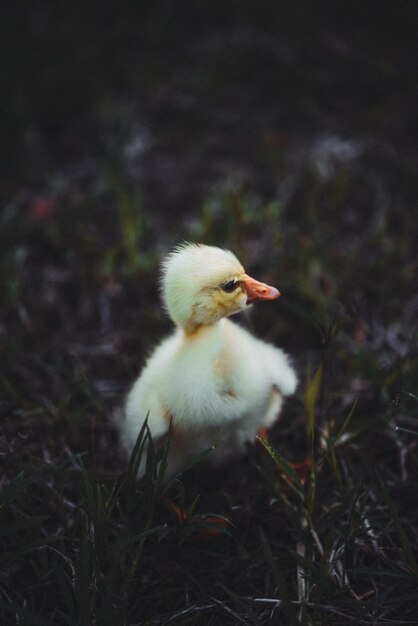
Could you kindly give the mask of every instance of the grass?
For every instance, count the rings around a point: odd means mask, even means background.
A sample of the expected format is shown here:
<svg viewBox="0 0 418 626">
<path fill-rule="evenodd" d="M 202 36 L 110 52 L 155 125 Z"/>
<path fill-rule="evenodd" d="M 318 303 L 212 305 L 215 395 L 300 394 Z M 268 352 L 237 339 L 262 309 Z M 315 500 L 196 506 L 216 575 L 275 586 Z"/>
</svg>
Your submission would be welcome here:
<svg viewBox="0 0 418 626">
<path fill-rule="evenodd" d="M 296 230 L 289 208 L 251 202 L 244 190 L 226 184 L 204 204 L 200 222 L 191 226 L 203 241 L 225 244 L 232 232 L 248 263 L 270 272 L 285 294 L 279 313 L 260 308 L 254 332 L 285 344 L 297 359 L 302 381 L 296 398 L 287 403 L 284 416 L 272 432 L 271 444 L 262 439 L 242 458 L 218 472 L 208 472 L 201 461 L 166 486 L 163 479 L 164 459 L 159 463 L 144 425 L 128 465 L 121 455 L 113 420 L 141 357 L 166 327 L 162 317 L 156 317 L 155 254 L 123 238 L 130 229 L 123 223 L 113 242 L 104 241 L 101 222 L 93 226 L 97 197 L 73 207 L 83 224 L 67 221 L 65 202 L 42 222 L 30 216 L 30 208 L 16 206 L 8 241 L 2 249 L 5 283 L 4 319 L 11 332 L 2 336 L 1 454 L 4 468 L 0 494 L 1 572 L 1 622 L 7 624 L 251 624 L 399 624 L 415 624 L 418 601 L 416 457 L 418 418 L 416 333 L 399 321 L 416 306 L 408 264 L 413 262 L 406 236 L 408 216 L 397 232 L 384 225 L 371 235 L 375 249 L 368 251 L 369 272 L 359 272 L 369 242 L 354 241 L 350 269 L 339 246 L 343 237 L 336 219 L 311 227 L 309 205 Z M 108 220 L 132 220 L 130 205 L 118 187 Z M 264 260 L 261 246 L 251 253 L 252 236 L 279 253 L 278 259 Z M 202 534 L 218 515 L 230 520 L 220 534 Z M 134 478 L 141 457 L 150 448 L 147 473 L 139 482 Z M 303 481 L 290 463 L 312 459 Z M 166 495 L 189 511 L 186 519 L 177 516 Z M 15 232 L 19 233 L 23 252 L 15 253 Z M 380 309 L 378 299 L 391 293 L 391 299 Z M 366 290 L 376 280 L 373 297 Z M 105 263 L 111 249 L 114 263 Z M 405 299 L 398 284 L 404 280 Z M 145 227 L 145 211 L 139 222 Z M 356 301 L 345 300 L 350 292 Z"/>
</svg>

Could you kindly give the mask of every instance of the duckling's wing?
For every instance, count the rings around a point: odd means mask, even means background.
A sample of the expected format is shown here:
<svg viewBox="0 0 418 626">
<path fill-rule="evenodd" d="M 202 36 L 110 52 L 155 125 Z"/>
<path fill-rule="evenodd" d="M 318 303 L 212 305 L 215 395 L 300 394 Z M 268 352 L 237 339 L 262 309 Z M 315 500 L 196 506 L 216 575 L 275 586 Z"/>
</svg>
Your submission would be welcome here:
<svg viewBox="0 0 418 626">
<path fill-rule="evenodd" d="M 297 385 L 297 376 L 294 368 L 293 368 L 287 355 L 284 351 L 277 347 L 252 336 L 246 330 L 231 322 L 225 325 L 232 340 L 231 344 L 237 366 L 244 364 L 246 371 L 252 371 L 253 379 L 248 381 L 248 388 L 253 381 L 258 381 L 259 386 L 269 385 L 276 388 L 282 396 L 289 396 L 295 392 Z M 248 364 L 257 364 L 257 373 L 253 372 L 253 368 L 248 369 Z"/>
<path fill-rule="evenodd" d="M 128 449 L 132 448 L 146 418 L 154 442 L 168 433 L 171 416 L 161 397 L 161 376 L 170 360 L 177 349 L 178 339 L 176 334 L 162 342 L 151 355 L 139 377 L 134 384 L 127 398 L 125 409 L 125 421 L 123 433 Z"/>
<path fill-rule="evenodd" d="M 273 384 L 283 396 L 288 396 L 293 394 L 296 389 L 298 381 L 296 371 L 292 366 L 286 353 L 279 348 L 267 345 L 268 349 L 265 354 L 266 359 L 265 363 L 271 374 L 273 380 Z"/>
</svg>

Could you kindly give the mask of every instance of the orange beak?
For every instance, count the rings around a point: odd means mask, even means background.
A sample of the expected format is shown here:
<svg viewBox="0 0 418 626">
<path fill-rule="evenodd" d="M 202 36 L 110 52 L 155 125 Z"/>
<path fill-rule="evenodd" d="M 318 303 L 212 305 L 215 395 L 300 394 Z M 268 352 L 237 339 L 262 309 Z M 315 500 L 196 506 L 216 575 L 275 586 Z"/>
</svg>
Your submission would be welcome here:
<svg viewBox="0 0 418 626">
<path fill-rule="evenodd" d="M 281 295 L 278 289 L 256 280 L 245 274 L 244 277 L 244 288 L 247 294 L 247 303 L 250 304 L 258 300 L 272 300 L 277 299 Z"/>
</svg>

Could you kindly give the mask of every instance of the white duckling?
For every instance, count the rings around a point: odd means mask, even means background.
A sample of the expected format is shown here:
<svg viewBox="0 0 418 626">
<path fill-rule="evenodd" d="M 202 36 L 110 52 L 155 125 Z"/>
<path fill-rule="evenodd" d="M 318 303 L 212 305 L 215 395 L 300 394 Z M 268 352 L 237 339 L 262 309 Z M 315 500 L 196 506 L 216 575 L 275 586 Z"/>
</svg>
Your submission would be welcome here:
<svg viewBox="0 0 418 626">
<path fill-rule="evenodd" d="M 123 435 L 128 449 L 132 449 L 142 425 L 148 414 L 148 425 L 155 444 L 167 435 L 171 420 L 172 425 L 167 474 L 168 479 L 186 466 L 191 459 L 208 448 L 215 447 L 207 458 L 216 465 L 229 457 L 243 452 L 247 442 L 254 442 L 258 432 L 272 425 L 279 415 L 284 397 L 294 393 L 297 383 L 296 373 L 283 351 L 258 339 L 226 318 L 245 309 L 256 300 L 274 300 L 280 296 L 279 291 L 250 277 L 232 252 L 215 247 L 197 244 L 182 244 L 167 256 L 163 263 L 162 296 L 166 310 L 178 328 L 154 350 L 127 397 Z"/>
</svg>

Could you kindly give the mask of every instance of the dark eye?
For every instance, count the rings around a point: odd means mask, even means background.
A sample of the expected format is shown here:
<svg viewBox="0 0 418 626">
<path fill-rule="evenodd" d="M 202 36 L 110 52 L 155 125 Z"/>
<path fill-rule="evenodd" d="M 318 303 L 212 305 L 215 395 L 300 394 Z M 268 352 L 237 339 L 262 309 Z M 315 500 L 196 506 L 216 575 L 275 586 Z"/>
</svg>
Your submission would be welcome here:
<svg viewBox="0 0 418 626">
<path fill-rule="evenodd" d="M 240 283 L 236 280 L 234 279 L 223 284 L 221 287 L 225 292 L 230 293 L 237 289 Z"/>
</svg>

